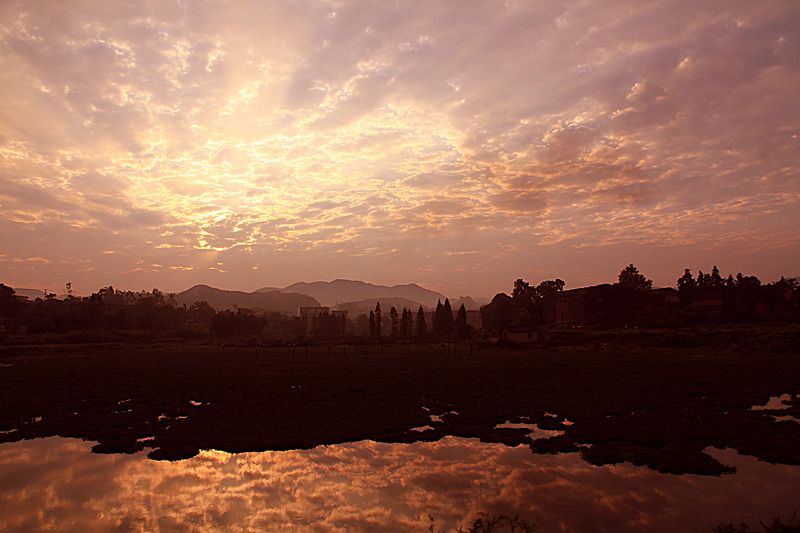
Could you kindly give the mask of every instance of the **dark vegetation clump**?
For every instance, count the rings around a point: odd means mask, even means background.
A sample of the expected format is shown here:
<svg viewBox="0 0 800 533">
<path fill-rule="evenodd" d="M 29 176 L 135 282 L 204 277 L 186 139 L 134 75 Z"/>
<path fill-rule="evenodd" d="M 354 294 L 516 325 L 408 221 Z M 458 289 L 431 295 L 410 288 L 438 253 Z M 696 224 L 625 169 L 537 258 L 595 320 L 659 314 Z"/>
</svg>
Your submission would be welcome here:
<svg viewBox="0 0 800 533">
<path fill-rule="evenodd" d="M 489 516 L 483 513 L 479 513 L 477 517 L 465 528 L 461 526 L 453 530 L 456 533 L 532 533 L 539 531 L 538 527 L 517 516 L 513 518 L 503 515 Z M 428 530 L 432 533 L 447 533 L 447 531 L 439 529 L 436 525 L 434 518 L 429 516 L 431 523 Z"/>
<path fill-rule="evenodd" d="M 763 528 L 763 533 L 800 533 L 800 521 L 794 516 L 784 523 L 779 517 L 773 517 L 771 523 L 767 524 L 760 522 L 761 528 Z M 751 529 L 749 525 L 743 522 L 737 525 L 732 523 L 723 522 L 717 526 L 712 528 L 712 533 L 758 533 L 759 530 Z"/>
</svg>

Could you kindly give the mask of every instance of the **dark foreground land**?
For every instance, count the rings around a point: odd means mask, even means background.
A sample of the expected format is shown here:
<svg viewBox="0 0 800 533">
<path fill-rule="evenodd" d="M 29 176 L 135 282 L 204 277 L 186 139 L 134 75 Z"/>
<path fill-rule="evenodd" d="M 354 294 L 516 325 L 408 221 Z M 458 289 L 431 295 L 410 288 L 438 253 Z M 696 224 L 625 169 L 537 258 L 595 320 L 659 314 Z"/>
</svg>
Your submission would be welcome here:
<svg viewBox="0 0 800 533">
<path fill-rule="evenodd" d="M 800 464 L 800 423 L 791 420 L 777 421 L 776 416 L 800 417 L 800 353 L 764 353 L 733 349 L 613 348 L 481 349 L 462 345 L 444 348 L 440 345 L 374 346 L 360 347 L 272 348 L 225 350 L 218 346 L 125 346 L 5 347 L 0 354 L 0 443 L 56 435 L 97 441 L 95 453 L 128 453 L 151 447 L 150 458 L 171 460 L 191 457 L 204 448 L 231 452 L 294 449 L 369 439 L 388 442 L 434 440 L 450 435 L 531 447 L 533 453 L 579 452 L 590 464 L 629 462 L 669 473 L 725 474 L 733 470 L 702 452 L 706 447 L 731 448 L 773 463 Z M 564 435 L 531 441 L 525 428 L 495 428 L 506 421 L 536 424 L 541 428 L 562 430 Z M 792 396 L 789 409 L 770 411 L 750 409 L 786 392 Z"/>
</svg>

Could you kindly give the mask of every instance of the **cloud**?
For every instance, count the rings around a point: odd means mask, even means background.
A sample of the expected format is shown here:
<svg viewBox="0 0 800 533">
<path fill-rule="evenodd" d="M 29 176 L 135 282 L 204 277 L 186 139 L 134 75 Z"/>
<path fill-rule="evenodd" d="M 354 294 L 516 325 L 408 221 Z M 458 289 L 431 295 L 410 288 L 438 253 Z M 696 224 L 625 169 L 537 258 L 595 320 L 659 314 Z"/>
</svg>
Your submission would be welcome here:
<svg viewBox="0 0 800 533">
<path fill-rule="evenodd" d="M 541 194 L 528 191 L 509 191 L 493 195 L 488 199 L 492 205 L 500 210 L 516 212 L 534 213 L 542 211 L 547 207 L 547 199 Z"/>
<path fill-rule="evenodd" d="M 162 186 L 172 193 L 191 197 L 199 197 L 204 195 L 204 194 L 215 190 L 216 186 L 194 181 L 174 179 L 170 179 L 162 181 Z"/>
<path fill-rule="evenodd" d="M 518 515 L 546 530 L 585 530 L 600 526 L 609 530 L 652 531 L 654 524 L 674 530 L 697 528 L 699 515 L 709 525 L 734 519 L 754 522 L 770 514 L 770 508 L 752 501 L 752 493 L 764 494 L 772 508 L 791 508 L 797 468 L 771 465 L 729 450 L 709 450 L 714 457 L 737 467 L 739 483 L 708 476 L 670 476 L 628 464 L 594 467 L 583 462 L 578 454 L 533 455 L 527 447 L 510 448 L 469 439 L 447 438 L 431 443 L 389 444 L 366 441 L 319 447 L 309 450 L 233 454 L 209 450 L 192 459 L 170 463 L 148 460 L 143 454 L 113 456 L 89 453 L 91 444 L 68 439 L 50 438 L 2 445 L 0 452 L 0 499 L 6 503 L 0 516 L 7 527 L 36 530 L 52 520 L 71 530 L 99 528 L 110 530 L 171 528 L 208 531 L 221 529 L 323 531 L 411 531 L 427 529 L 433 516 L 438 527 L 452 529 L 466 524 L 479 513 Z M 740 502 L 749 502 L 745 513 Z"/>
<path fill-rule="evenodd" d="M 684 235 L 684 245 L 729 250 L 724 239 L 744 217 L 760 236 L 756 244 L 774 249 L 760 276 L 779 277 L 797 255 L 787 254 L 784 229 L 798 225 L 800 114 L 793 92 L 800 82 L 800 9 L 794 3 L 733 1 L 705 3 L 607 2 L 603 6 L 557 1 L 525 3 L 440 2 L 435 5 L 361 0 L 348 3 L 202 0 L 187 8 L 177 1 L 123 5 L 11 0 L 0 7 L 0 44 L 2 48 L 0 132 L 0 231 L 23 223 L 57 248 L 42 231 L 50 219 L 80 228 L 106 226 L 145 256 L 153 252 L 166 223 L 193 227 L 195 236 L 207 233 L 218 250 L 245 241 L 248 254 L 258 247 L 267 258 L 276 248 L 322 246 L 329 237 L 340 250 L 390 252 L 405 244 L 403 231 L 412 232 L 430 248 L 448 247 L 451 232 L 483 232 L 479 257 L 512 234 L 530 234 L 530 247 L 507 252 L 505 277 L 517 279 L 529 253 L 545 242 L 574 244 L 558 253 L 586 253 L 598 243 L 625 243 L 674 259 L 674 252 L 653 249 L 654 235 Z M 269 227 L 267 221 L 303 219 L 307 227 L 248 233 L 245 240 L 207 224 L 210 211 Z M 346 234 L 333 234 L 325 223 L 350 213 Z M 240 255 L 238 278 L 251 271 L 251 255 Z M 453 277 L 431 275 L 428 281 L 443 291 Z M 73 246 L 84 249 L 92 234 L 75 232 Z M 21 240 L 13 256 L 37 256 Z M 694 228 L 712 221 L 716 230 L 699 233 Z M 559 264 L 552 260 L 547 278 L 558 277 Z M 629 227 L 650 228 L 654 234 L 631 231 Z M 585 274 L 585 283 L 605 281 Z M 319 269 L 314 278 L 330 278 Z"/>
<path fill-rule="evenodd" d="M 375 107 L 385 101 L 388 96 L 388 81 L 384 75 L 377 75 L 360 77 L 347 84 L 342 91 L 346 94 L 334 103 L 332 109 L 310 125 L 311 131 L 328 131 L 348 126 L 368 113 L 374 111 Z"/>
</svg>

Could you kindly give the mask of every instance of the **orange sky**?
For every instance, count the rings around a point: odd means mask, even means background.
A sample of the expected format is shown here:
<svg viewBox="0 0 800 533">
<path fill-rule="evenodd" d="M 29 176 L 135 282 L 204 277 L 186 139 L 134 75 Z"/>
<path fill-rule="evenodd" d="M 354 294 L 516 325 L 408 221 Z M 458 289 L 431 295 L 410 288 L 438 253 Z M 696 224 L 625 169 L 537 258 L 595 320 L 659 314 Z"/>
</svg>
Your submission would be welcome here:
<svg viewBox="0 0 800 533">
<path fill-rule="evenodd" d="M 631 261 L 658 286 L 673 286 L 685 268 L 754 274 L 766 282 L 800 274 L 800 3 L 789 1 L 533 2 L 457 1 L 143 1 L 5 0 L 0 13 L 0 283 L 61 292 L 68 280 L 80 295 L 106 286 L 179 292 L 199 282 L 239 291 L 345 277 L 389 285 L 415 282 L 453 297 L 510 291 L 514 279 L 565 279 L 568 288 L 611 281 Z"/>
</svg>

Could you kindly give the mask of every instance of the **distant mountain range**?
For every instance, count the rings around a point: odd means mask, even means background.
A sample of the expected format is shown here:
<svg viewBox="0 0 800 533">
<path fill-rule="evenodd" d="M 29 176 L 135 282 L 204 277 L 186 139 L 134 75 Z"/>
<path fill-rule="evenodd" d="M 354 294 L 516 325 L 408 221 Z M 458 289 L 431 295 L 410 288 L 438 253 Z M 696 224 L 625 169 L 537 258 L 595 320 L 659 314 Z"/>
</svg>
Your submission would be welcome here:
<svg viewBox="0 0 800 533">
<path fill-rule="evenodd" d="M 176 295 L 177 304 L 189 306 L 197 301 L 204 301 L 217 310 L 240 308 L 259 308 L 267 312 L 288 312 L 295 313 L 299 307 L 325 306 L 348 311 L 349 316 L 356 316 L 367 313 L 379 302 L 384 313 L 388 315 L 389 310 L 394 306 L 400 313 L 404 307 L 416 312 L 420 306 L 430 309 L 434 309 L 439 301 L 445 303 L 445 295 L 414 284 L 387 286 L 352 280 L 339 279 L 329 282 L 298 282 L 283 288 L 264 287 L 250 293 L 241 291 L 230 291 L 203 285 L 197 285 Z M 463 302 L 467 310 L 477 310 L 485 301 L 476 301 L 469 297 L 463 297 L 450 301 L 454 313 Z M 43 297 L 43 291 L 34 289 L 16 289 L 17 294 L 27 296 L 31 299 Z"/>
<path fill-rule="evenodd" d="M 236 291 L 227 291 L 203 285 L 196 286 L 177 295 L 176 299 L 179 304 L 188 306 L 197 301 L 205 301 L 216 309 L 232 309 L 236 306 L 242 308 L 259 308 L 269 311 L 296 312 L 299 306 L 325 306 L 341 310 L 347 310 L 350 317 L 365 314 L 374 309 L 376 304 L 380 301 L 382 310 L 386 315 L 393 306 L 400 312 L 404 307 L 416 312 L 420 306 L 434 309 L 439 301 L 444 302 L 446 298 L 443 294 L 427 289 L 415 284 L 388 286 L 378 285 L 361 281 L 338 279 L 330 282 L 298 282 L 284 288 L 264 287 L 251 293 Z M 468 297 L 464 297 L 450 302 L 454 313 L 463 302 L 468 310 L 479 309 L 480 303 Z"/>
<path fill-rule="evenodd" d="M 259 308 L 267 312 L 288 312 L 295 313 L 299 307 L 313 307 L 321 305 L 316 299 L 310 296 L 293 292 L 276 291 L 247 293 L 240 291 L 227 291 L 203 285 L 198 285 L 176 295 L 177 304 L 189 306 L 197 301 L 205 301 L 216 310 L 234 309 L 235 307 L 252 309 Z"/>
<path fill-rule="evenodd" d="M 12 287 L 15 291 L 15 295 L 28 298 L 31 301 L 38 299 L 45 299 L 45 290 L 43 289 L 20 288 Z M 64 290 L 59 291 L 55 289 L 47 289 L 47 294 L 55 294 L 57 299 L 63 299 L 68 298 Z"/>
<path fill-rule="evenodd" d="M 330 282 L 319 281 L 310 283 L 304 282 L 295 283 L 279 290 L 283 292 L 292 292 L 306 294 L 316 299 L 324 306 L 331 306 L 368 299 L 395 298 L 403 298 L 419 305 L 427 307 L 435 307 L 440 299 L 443 303 L 446 298 L 443 294 L 423 288 L 415 284 L 389 286 L 377 285 L 361 281 L 338 279 Z M 254 292 L 263 292 L 274 291 L 274 288 L 265 287 Z"/>
<path fill-rule="evenodd" d="M 23 296 L 29 298 L 30 300 L 34 300 L 37 298 L 44 298 L 44 290 L 42 289 L 13 288 L 17 296 Z M 50 293 L 54 291 L 48 290 L 47 292 Z"/>
</svg>

